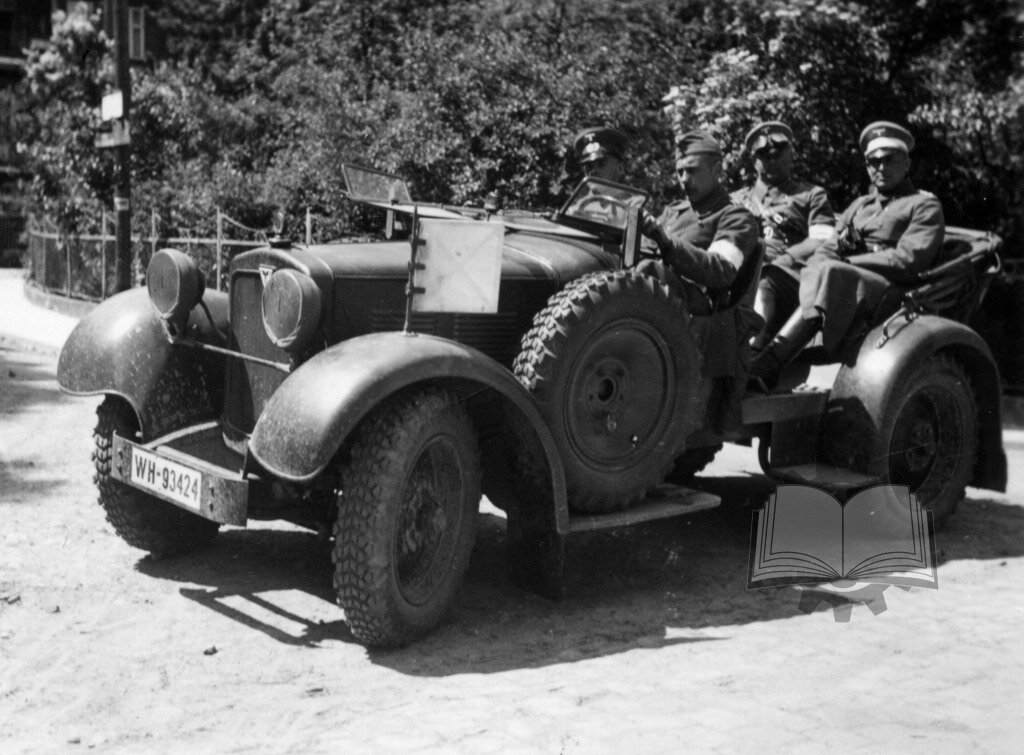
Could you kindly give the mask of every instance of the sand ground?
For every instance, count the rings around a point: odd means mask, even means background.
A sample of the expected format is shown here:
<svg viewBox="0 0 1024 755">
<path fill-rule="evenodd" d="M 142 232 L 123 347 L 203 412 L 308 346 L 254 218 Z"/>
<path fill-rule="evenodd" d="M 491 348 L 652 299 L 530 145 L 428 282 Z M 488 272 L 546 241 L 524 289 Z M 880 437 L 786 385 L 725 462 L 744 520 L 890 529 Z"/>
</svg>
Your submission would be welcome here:
<svg viewBox="0 0 1024 755">
<path fill-rule="evenodd" d="M 292 526 L 258 524 L 250 529 L 226 529 L 209 550 L 158 562 L 123 544 L 105 521 L 91 484 L 91 432 L 98 400 L 63 396 L 54 383 L 55 356 L 0 341 L 0 748 L 0 752 L 222 753 L 239 752 L 814 752 L 1019 752 L 1024 736 L 1024 448 L 1008 446 L 1013 480 L 1006 496 L 973 490 L 948 529 L 938 534 L 939 589 L 886 590 L 884 613 L 856 605 L 848 623 L 837 622 L 827 604 L 804 614 L 796 590 L 745 590 L 750 513 L 771 489 L 749 449 L 728 448 L 708 471 L 706 485 L 725 497 L 723 507 L 681 519 L 588 537 L 569 547 L 568 597 L 557 603 L 514 588 L 506 575 L 503 521 L 493 509 L 481 512 L 473 560 L 454 612 L 437 631 L 408 649 L 371 653 L 352 640 L 331 592 L 329 543 Z"/>
</svg>

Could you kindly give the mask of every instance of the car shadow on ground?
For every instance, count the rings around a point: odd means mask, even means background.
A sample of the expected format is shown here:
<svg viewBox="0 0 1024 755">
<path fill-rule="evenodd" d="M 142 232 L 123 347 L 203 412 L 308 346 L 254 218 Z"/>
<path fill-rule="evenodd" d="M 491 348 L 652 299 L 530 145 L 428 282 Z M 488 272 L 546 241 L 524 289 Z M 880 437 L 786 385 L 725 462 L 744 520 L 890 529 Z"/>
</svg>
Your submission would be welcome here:
<svg viewBox="0 0 1024 755">
<path fill-rule="evenodd" d="M 794 589 L 746 589 L 751 515 L 772 488 L 771 481 L 758 475 L 701 479 L 702 488 L 732 492 L 720 508 L 685 517 L 577 537 L 568 542 L 565 598 L 556 602 L 513 586 L 505 556 L 505 520 L 492 514 L 480 514 L 472 561 L 453 611 L 436 630 L 405 649 L 369 652 L 373 662 L 413 676 L 441 676 L 536 667 L 683 643 L 724 641 L 732 637 L 731 627 L 800 616 L 800 594 Z M 331 642 L 355 643 L 339 608 L 334 614 L 329 542 L 311 533 L 273 529 L 231 530 L 224 532 L 213 547 L 201 553 L 165 561 L 139 560 L 139 570 L 156 578 L 191 583 L 179 590 L 182 596 L 288 645 L 319 647 Z M 998 559 L 1024 555 L 1024 510 L 973 491 L 959 513 L 936 538 L 939 563 L 964 559 Z M 315 599 L 317 610 L 305 615 L 274 597 L 292 589 Z M 294 629 L 286 632 L 253 613 L 285 618 Z"/>
</svg>

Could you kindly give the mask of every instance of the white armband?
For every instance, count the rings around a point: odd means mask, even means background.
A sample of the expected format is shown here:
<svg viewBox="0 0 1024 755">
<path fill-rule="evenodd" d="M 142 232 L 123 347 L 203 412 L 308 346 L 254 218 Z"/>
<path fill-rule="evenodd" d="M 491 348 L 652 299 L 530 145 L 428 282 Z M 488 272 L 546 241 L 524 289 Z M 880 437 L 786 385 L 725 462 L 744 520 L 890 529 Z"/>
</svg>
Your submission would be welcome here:
<svg viewBox="0 0 1024 755">
<path fill-rule="evenodd" d="M 835 229 L 833 226 L 821 224 L 814 224 L 809 227 L 808 234 L 808 238 L 821 241 L 827 240 L 833 237 L 835 233 Z"/>
<path fill-rule="evenodd" d="M 721 256 L 733 265 L 738 271 L 744 261 L 744 256 L 742 252 L 736 245 L 729 241 L 723 239 L 719 239 L 711 243 L 708 249 L 709 253 L 717 254 Z"/>
</svg>

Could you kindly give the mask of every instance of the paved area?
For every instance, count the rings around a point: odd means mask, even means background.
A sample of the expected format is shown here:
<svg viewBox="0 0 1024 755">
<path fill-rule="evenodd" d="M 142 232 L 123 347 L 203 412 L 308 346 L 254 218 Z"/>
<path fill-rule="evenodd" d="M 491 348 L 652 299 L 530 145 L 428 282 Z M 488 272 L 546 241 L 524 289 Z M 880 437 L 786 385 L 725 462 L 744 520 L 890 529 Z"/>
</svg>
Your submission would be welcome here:
<svg viewBox="0 0 1024 755">
<path fill-rule="evenodd" d="M 30 301 L 25 291 L 24 271 L 19 269 L 0 269 L 0 340 L 48 352 L 58 352 L 77 323 L 79 318 L 65 314 Z M 43 302 L 47 297 L 40 296 Z"/>
</svg>

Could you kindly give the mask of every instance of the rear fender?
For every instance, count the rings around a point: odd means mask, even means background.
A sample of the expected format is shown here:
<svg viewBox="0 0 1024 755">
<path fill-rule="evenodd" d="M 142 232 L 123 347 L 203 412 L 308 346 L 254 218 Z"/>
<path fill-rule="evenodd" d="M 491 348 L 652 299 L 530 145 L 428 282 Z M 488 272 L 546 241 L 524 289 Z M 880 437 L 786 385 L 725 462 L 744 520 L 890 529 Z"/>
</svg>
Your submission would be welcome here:
<svg viewBox="0 0 1024 755">
<path fill-rule="evenodd" d="M 876 327 L 865 337 L 854 363 L 845 365 L 840 369 L 831 392 L 831 402 L 850 410 L 864 412 L 877 428 L 891 401 L 896 388 L 923 360 L 940 353 L 949 355 L 961 364 L 972 382 L 980 427 L 979 448 L 971 482 L 973 486 L 1005 492 L 1007 477 L 1006 458 L 1002 443 L 1000 378 L 991 351 L 979 335 L 963 324 L 937 316 L 924 315 L 909 321 L 898 321 L 888 326 L 889 336 L 882 346 L 883 326 Z"/>
<path fill-rule="evenodd" d="M 370 334 L 346 340 L 318 354 L 289 375 L 268 402 L 254 428 L 249 444 L 250 455 L 276 477 L 296 482 L 309 482 L 322 473 L 367 414 L 390 396 L 415 385 L 443 385 L 461 395 L 479 428 L 501 411 L 511 412 L 542 449 L 550 470 L 558 529 L 567 522 L 564 476 L 553 438 L 532 398 L 507 368 L 475 349 L 450 340 L 427 335 L 389 332 Z"/>
<path fill-rule="evenodd" d="M 125 398 L 137 413 L 144 440 L 153 438 L 195 422 L 215 418 L 220 411 L 224 380 L 224 356 L 170 343 L 162 321 L 151 306 L 146 288 L 137 288 L 111 297 L 83 318 L 69 336 L 60 354 L 57 375 L 61 389 L 76 395 L 111 394 Z M 185 334 L 194 340 L 223 346 L 222 338 L 198 306 L 190 315 Z M 225 333 L 228 325 L 228 296 L 223 292 L 207 291 L 203 297 L 218 329 Z"/>
</svg>

